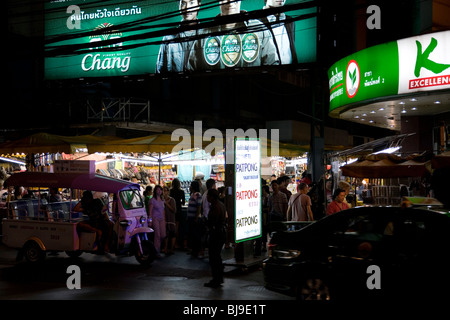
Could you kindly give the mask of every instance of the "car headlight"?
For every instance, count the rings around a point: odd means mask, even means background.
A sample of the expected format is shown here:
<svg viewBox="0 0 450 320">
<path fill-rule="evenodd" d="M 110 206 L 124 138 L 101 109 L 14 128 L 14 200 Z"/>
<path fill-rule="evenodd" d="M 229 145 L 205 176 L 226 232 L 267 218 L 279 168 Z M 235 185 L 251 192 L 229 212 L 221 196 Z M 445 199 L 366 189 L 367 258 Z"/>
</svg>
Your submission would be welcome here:
<svg viewBox="0 0 450 320">
<path fill-rule="evenodd" d="M 301 253 L 301 251 L 295 250 L 274 250 L 276 249 L 272 250 L 272 257 L 279 259 L 288 260 L 297 258 Z"/>
<path fill-rule="evenodd" d="M 147 220 L 145 216 L 141 216 L 140 219 L 140 223 L 143 225 L 146 221 Z"/>
</svg>

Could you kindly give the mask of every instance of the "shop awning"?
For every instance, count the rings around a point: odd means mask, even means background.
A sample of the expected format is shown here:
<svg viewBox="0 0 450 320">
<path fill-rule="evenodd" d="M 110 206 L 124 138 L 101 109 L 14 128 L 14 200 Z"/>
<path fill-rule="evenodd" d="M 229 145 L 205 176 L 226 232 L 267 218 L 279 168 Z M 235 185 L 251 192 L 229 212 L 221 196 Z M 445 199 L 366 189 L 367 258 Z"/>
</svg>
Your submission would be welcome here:
<svg viewBox="0 0 450 320">
<path fill-rule="evenodd" d="M 63 153 L 73 154 L 77 150 L 86 149 L 88 153 L 103 152 L 121 152 L 125 153 L 132 152 L 142 153 L 147 152 L 171 152 L 175 146 L 179 144 L 179 141 L 172 141 L 170 134 L 161 134 L 129 139 L 124 139 L 116 137 L 107 136 L 105 137 L 89 135 L 71 136 L 64 136 L 45 133 L 37 133 L 21 139 L 0 144 L 0 154 L 27 153 Z"/>
<path fill-rule="evenodd" d="M 158 134 L 156 135 L 151 135 L 142 137 L 126 139 L 119 139 L 97 143 L 98 144 L 90 144 L 88 148 L 90 153 L 97 152 L 103 152 L 142 153 L 152 152 L 171 153 L 176 146 L 182 142 L 182 139 L 172 141 L 172 138 L 170 134 Z M 193 146 L 194 142 L 193 137 L 190 145 Z"/>
<path fill-rule="evenodd" d="M 385 178 L 408 177 L 421 177 L 431 172 L 431 160 L 424 160 L 424 156 L 411 156 L 407 158 L 403 158 L 390 154 L 379 154 L 377 155 L 372 155 L 362 158 L 358 161 L 345 165 L 340 168 L 343 176 L 362 178 Z"/>
<path fill-rule="evenodd" d="M 374 140 L 349 149 L 343 150 L 338 150 L 335 152 L 327 154 L 328 158 L 332 158 L 343 157 L 343 158 L 352 156 L 355 157 L 371 154 L 376 150 L 384 149 L 392 147 L 400 146 L 405 138 L 415 135 L 415 133 L 409 133 L 405 134 L 401 134 L 392 136 L 389 136 Z"/>
<path fill-rule="evenodd" d="M 179 141 L 170 134 L 159 134 L 157 135 L 153 135 L 129 139 L 120 139 L 99 144 L 89 145 L 89 152 L 134 152 L 139 153 L 154 152 L 169 153 L 173 152 L 174 148 L 178 146 L 180 149 L 182 143 L 186 143 L 183 149 L 188 149 L 201 146 L 204 150 L 208 148 L 214 150 L 214 141 L 207 141 L 200 137 L 189 136 L 191 138 L 179 138 Z M 294 144 L 282 143 L 278 143 L 278 155 L 285 157 L 294 157 L 303 155 L 309 148 L 309 146 L 302 146 Z M 267 155 L 271 155 L 271 148 L 277 148 L 272 141 L 268 139 L 261 139 L 261 144 L 262 148 L 267 148 Z"/>
<path fill-rule="evenodd" d="M 441 154 L 434 156 L 431 161 L 432 161 L 432 165 L 433 169 L 448 168 L 450 168 L 450 151 L 448 151 Z"/>
<path fill-rule="evenodd" d="M 261 139 L 261 148 L 266 148 L 267 151 L 266 156 L 295 157 L 302 156 L 309 151 L 310 147 L 309 145 L 300 145 L 296 144 L 279 142 L 277 143 L 269 139 Z M 275 153 L 278 152 L 278 154 Z"/>
<path fill-rule="evenodd" d="M 101 152 L 120 153 L 172 153 L 177 146 L 186 150 L 192 148 L 201 146 L 204 150 L 208 148 L 214 152 L 214 137 L 211 141 L 207 141 L 200 137 L 189 136 L 189 138 L 172 138 L 172 134 L 158 134 L 135 138 L 125 139 L 114 137 L 103 137 L 90 135 L 70 136 L 64 136 L 45 133 L 39 133 L 17 140 L 0 144 L 0 154 L 29 153 L 63 153 L 73 154 L 77 150 L 86 149 L 90 153 Z M 261 147 L 267 149 L 267 156 L 297 157 L 302 155 L 309 150 L 310 146 L 279 142 L 277 143 L 268 139 L 261 138 Z M 278 154 L 272 154 L 277 151 Z"/>
<path fill-rule="evenodd" d="M 45 133 L 37 133 L 21 139 L 0 144 L 0 154 L 29 153 L 65 153 L 72 154 L 81 149 L 88 149 L 90 145 L 98 145 L 118 139 L 114 137 L 99 137 L 90 135 L 72 136 L 64 136 Z"/>
</svg>

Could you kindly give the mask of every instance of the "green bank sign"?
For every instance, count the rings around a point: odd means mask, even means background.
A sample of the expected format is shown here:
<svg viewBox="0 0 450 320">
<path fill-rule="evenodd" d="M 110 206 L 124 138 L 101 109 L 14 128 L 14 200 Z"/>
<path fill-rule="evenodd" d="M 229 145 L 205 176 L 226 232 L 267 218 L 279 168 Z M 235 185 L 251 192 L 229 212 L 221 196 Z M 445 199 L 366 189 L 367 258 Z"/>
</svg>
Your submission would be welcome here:
<svg viewBox="0 0 450 320">
<path fill-rule="evenodd" d="M 446 31 L 404 39 L 375 46 L 362 50 L 335 63 L 328 71 L 330 98 L 330 112 L 340 107 L 362 102 L 369 100 L 422 91 L 450 89 L 450 31 Z"/>
<path fill-rule="evenodd" d="M 234 67 L 255 67 L 267 65 L 284 65 L 315 62 L 316 58 L 316 24 L 317 8 L 313 1 L 291 0 L 277 2 L 277 8 L 266 8 L 263 0 L 229 1 L 205 0 L 180 0 L 176 1 L 144 0 L 137 1 L 123 0 L 104 1 L 92 0 L 47 0 L 45 7 L 45 75 L 47 79 L 58 79 L 139 75 L 157 73 L 172 73 L 201 71 Z"/>
</svg>

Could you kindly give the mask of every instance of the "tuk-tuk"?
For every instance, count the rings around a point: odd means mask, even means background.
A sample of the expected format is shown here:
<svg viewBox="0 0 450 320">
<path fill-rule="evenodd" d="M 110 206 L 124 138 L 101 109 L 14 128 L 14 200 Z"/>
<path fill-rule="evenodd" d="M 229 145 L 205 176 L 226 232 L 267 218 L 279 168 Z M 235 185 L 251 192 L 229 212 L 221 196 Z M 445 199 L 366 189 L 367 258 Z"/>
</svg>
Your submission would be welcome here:
<svg viewBox="0 0 450 320">
<path fill-rule="evenodd" d="M 79 201 L 72 199 L 72 195 L 82 190 L 89 191 L 103 192 L 108 195 L 105 207 L 113 228 L 111 239 L 109 244 L 110 252 L 119 255 L 134 255 L 139 263 L 150 266 L 156 256 L 156 251 L 151 239 L 152 230 L 148 225 L 146 210 L 140 192 L 140 185 L 131 182 L 93 173 L 64 173 L 24 172 L 11 175 L 5 182 L 5 186 L 20 186 L 38 189 L 38 193 L 44 188 L 62 188 L 70 189 L 70 199 L 58 202 L 45 202 L 41 197 L 17 200 L 8 202 L 8 215 L 3 220 L 3 243 L 7 246 L 19 249 L 18 259 L 25 257 L 28 262 L 37 262 L 43 260 L 47 252 L 65 252 L 72 257 L 77 257 L 84 252 L 99 253 L 99 245 L 96 233 L 77 228 L 79 222 L 89 219 L 85 213 L 72 210 Z M 113 195 L 112 199 L 108 196 Z"/>
</svg>

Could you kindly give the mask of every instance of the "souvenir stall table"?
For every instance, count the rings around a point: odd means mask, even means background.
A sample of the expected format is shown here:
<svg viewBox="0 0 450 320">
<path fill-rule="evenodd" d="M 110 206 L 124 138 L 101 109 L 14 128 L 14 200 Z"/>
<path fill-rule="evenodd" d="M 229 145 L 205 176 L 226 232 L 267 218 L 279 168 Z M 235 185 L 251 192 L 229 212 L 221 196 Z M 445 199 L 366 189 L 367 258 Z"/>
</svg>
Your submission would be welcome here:
<svg viewBox="0 0 450 320">
<path fill-rule="evenodd" d="M 353 163 L 345 165 L 340 168 L 342 176 L 354 178 L 353 183 L 356 187 L 356 194 L 362 198 L 367 203 L 378 205 L 400 205 L 403 196 L 426 196 L 428 180 L 431 174 L 431 165 L 430 156 L 415 155 L 404 158 L 390 154 L 373 154 L 361 158 Z"/>
</svg>

